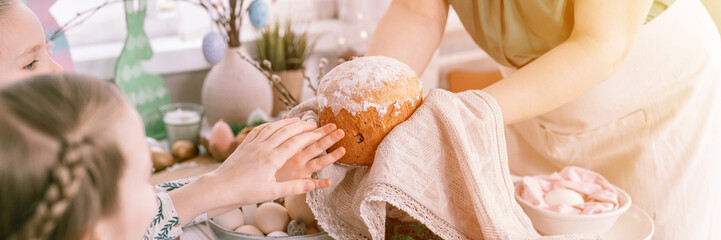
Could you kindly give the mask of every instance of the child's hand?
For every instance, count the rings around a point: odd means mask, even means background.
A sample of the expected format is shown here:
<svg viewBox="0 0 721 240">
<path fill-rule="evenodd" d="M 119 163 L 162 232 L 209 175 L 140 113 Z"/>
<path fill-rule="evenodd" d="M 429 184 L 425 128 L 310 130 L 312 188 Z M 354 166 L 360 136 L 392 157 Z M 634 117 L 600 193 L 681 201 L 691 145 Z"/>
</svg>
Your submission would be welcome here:
<svg viewBox="0 0 721 240">
<path fill-rule="evenodd" d="M 305 122 L 295 118 L 260 125 L 251 131 L 240 146 L 225 161 L 220 167 L 207 175 L 214 183 L 218 184 L 215 198 L 218 202 L 216 206 L 235 206 L 266 201 L 286 196 L 309 192 L 319 188 L 329 187 L 331 183 L 329 179 L 308 179 L 309 174 L 319 166 L 326 166 L 339 158 L 343 154 L 335 153 L 328 157 L 311 158 L 317 155 L 313 145 L 317 142 L 323 142 L 321 146 L 326 146 L 329 140 L 328 133 L 332 132 L 335 126 L 316 129 L 317 124 L 310 122 Z M 278 174 L 281 169 L 289 174 Z M 282 179 L 275 177 L 279 175 L 283 175 Z"/>
<path fill-rule="evenodd" d="M 328 154 L 319 156 L 329 148 L 344 137 L 344 132 L 337 128 L 335 124 L 328 124 L 313 131 L 303 134 L 311 134 L 314 141 L 292 157 L 281 167 L 276 174 L 276 181 L 285 181 L 304 178 L 310 178 L 312 173 L 320 170 L 340 159 L 345 153 L 345 149 L 341 147 Z M 284 119 L 288 118 L 286 115 Z"/>
</svg>

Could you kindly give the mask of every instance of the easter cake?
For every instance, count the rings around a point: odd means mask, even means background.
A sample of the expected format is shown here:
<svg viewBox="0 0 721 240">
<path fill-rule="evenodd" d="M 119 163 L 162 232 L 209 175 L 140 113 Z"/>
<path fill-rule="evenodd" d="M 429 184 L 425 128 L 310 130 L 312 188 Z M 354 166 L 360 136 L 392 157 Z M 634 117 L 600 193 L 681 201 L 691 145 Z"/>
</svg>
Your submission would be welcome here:
<svg viewBox="0 0 721 240">
<path fill-rule="evenodd" d="M 318 87 L 318 102 L 319 112 L 318 117 L 321 125 L 333 123 L 346 132 L 346 136 L 328 150 L 329 152 L 343 146 L 346 150 L 346 154 L 337 162 L 354 165 L 369 165 L 373 163 L 376 149 L 385 136 L 397 125 L 409 118 L 422 101 L 422 90 L 421 83 L 416 73 L 407 65 L 392 58 L 381 56 L 370 56 L 357 58 L 339 65 L 326 74 L 322 79 Z"/>
</svg>

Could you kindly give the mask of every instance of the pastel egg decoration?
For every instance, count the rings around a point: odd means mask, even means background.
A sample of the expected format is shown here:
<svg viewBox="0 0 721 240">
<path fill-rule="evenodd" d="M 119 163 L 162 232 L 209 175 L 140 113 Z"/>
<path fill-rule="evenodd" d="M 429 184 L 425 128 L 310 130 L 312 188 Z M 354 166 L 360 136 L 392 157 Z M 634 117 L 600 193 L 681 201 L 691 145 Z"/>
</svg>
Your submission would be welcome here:
<svg viewBox="0 0 721 240">
<path fill-rule="evenodd" d="M 260 29 L 266 25 L 269 13 L 268 4 L 263 0 L 254 0 L 250 5 L 248 9 L 250 19 L 252 24 L 255 28 Z"/>
<path fill-rule="evenodd" d="M 301 220 L 291 220 L 287 227 L 287 232 L 289 236 L 300 236 L 305 235 L 306 231 L 306 227 L 305 223 Z"/>
<path fill-rule="evenodd" d="M 208 63 L 212 65 L 219 63 L 222 59 L 224 55 L 227 48 L 227 44 L 225 39 L 220 33 L 216 32 L 210 32 L 204 36 L 202 44 L 202 51 L 204 56 Z"/>
<path fill-rule="evenodd" d="M 235 232 L 239 232 L 248 234 L 264 236 L 263 232 L 256 227 L 251 225 L 244 225 L 239 227 L 234 230 Z"/>
<path fill-rule="evenodd" d="M 235 229 L 245 224 L 244 219 L 243 213 L 239 209 L 235 208 L 235 209 L 229 211 L 225 213 L 215 217 L 213 219 L 217 224 L 228 229 Z"/>
<path fill-rule="evenodd" d="M 173 156 L 169 153 L 165 152 L 163 149 L 156 147 L 150 147 L 151 157 L 151 158 L 155 171 L 159 171 L 164 169 L 172 165 L 173 165 L 174 161 Z"/>
<path fill-rule="evenodd" d="M 289 236 L 288 234 L 282 231 L 275 231 L 270 233 L 266 236 L 271 237 L 285 237 Z"/>
<path fill-rule="evenodd" d="M 211 129 L 210 136 L 208 140 L 209 149 L 208 149 L 211 155 L 218 160 L 224 160 L 234 151 L 233 146 L 235 142 L 235 137 L 230 126 L 224 121 L 221 119 L 215 123 Z"/>
<path fill-rule="evenodd" d="M 174 157 L 182 162 L 182 161 L 190 159 L 197 156 L 199 154 L 199 150 L 196 144 L 190 141 L 186 140 L 179 140 L 174 143 L 171 147 L 171 152 L 173 156 Z"/>
<path fill-rule="evenodd" d="M 290 221 L 290 218 L 286 209 L 281 205 L 277 203 L 271 202 L 267 202 L 269 203 L 264 203 L 260 206 L 258 208 L 255 213 L 255 221 L 256 225 L 263 233 L 267 234 L 276 231 L 281 231 L 286 230 L 286 227 Z"/>
</svg>

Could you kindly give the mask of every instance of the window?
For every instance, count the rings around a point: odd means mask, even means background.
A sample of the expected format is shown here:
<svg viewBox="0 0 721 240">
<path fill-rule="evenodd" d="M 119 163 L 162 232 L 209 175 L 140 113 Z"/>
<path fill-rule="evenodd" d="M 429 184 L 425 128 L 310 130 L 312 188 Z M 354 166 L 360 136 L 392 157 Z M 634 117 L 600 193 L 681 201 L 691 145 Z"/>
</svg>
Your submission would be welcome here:
<svg viewBox="0 0 721 240">
<path fill-rule="evenodd" d="M 217 31 L 211 23 L 210 17 L 204 9 L 194 4 L 185 2 L 194 0 L 147 0 L 148 8 L 145 25 L 145 31 L 150 39 L 155 54 L 151 60 L 145 62 L 147 72 L 166 74 L 207 69 L 209 66 L 202 57 L 201 46 L 203 37 L 210 31 Z M 115 60 L 122 49 L 127 33 L 123 0 L 56 0 L 50 11 L 61 27 L 80 12 L 88 11 L 107 2 L 111 3 L 97 11 L 81 23 L 65 32 L 71 51 L 76 71 L 108 79 L 113 77 Z M 269 20 L 293 19 L 300 26 L 309 26 L 315 22 L 336 22 L 338 0 L 262 0 L 267 2 L 271 8 Z M 256 30 L 252 26 L 246 15 L 242 25 L 241 40 L 245 42 L 252 41 L 256 35 Z M 316 33 L 329 31 L 330 29 L 318 29 Z M 245 0 L 246 7 L 254 0 Z M 327 25 L 319 24 L 320 28 Z"/>
<path fill-rule="evenodd" d="M 58 0 L 50 11 L 61 26 L 69 21 L 79 13 L 100 6 L 105 3 L 110 3 L 97 11 L 80 24 L 65 33 L 72 48 L 78 46 L 107 43 L 122 42 L 126 36 L 126 27 L 123 0 Z M 209 21 L 189 21 L 189 18 L 209 19 L 203 10 L 190 4 L 182 3 L 172 0 L 149 0 L 145 26 L 146 32 L 151 39 L 159 37 L 177 36 L 185 31 L 202 31 L 206 32 L 209 27 Z M 179 17 L 182 13 L 183 18 Z"/>
</svg>

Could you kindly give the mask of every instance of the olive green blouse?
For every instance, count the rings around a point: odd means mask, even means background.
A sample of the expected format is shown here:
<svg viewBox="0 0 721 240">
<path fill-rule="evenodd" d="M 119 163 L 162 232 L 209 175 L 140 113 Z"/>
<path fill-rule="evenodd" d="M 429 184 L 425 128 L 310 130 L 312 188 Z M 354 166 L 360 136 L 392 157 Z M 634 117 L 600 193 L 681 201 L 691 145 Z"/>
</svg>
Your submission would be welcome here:
<svg viewBox="0 0 721 240">
<path fill-rule="evenodd" d="M 518 68 L 524 66 L 564 41 L 569 37 L 573 26 L 573 0 L 449 0 L 450 3 L 458 14 L 465 28 L 477 44 L 485 51 L 498 63 L 507 67 Z M 676 0 L 655 0 L 645 21 L 648 22 L 660 14 Z"/>
</svg>

